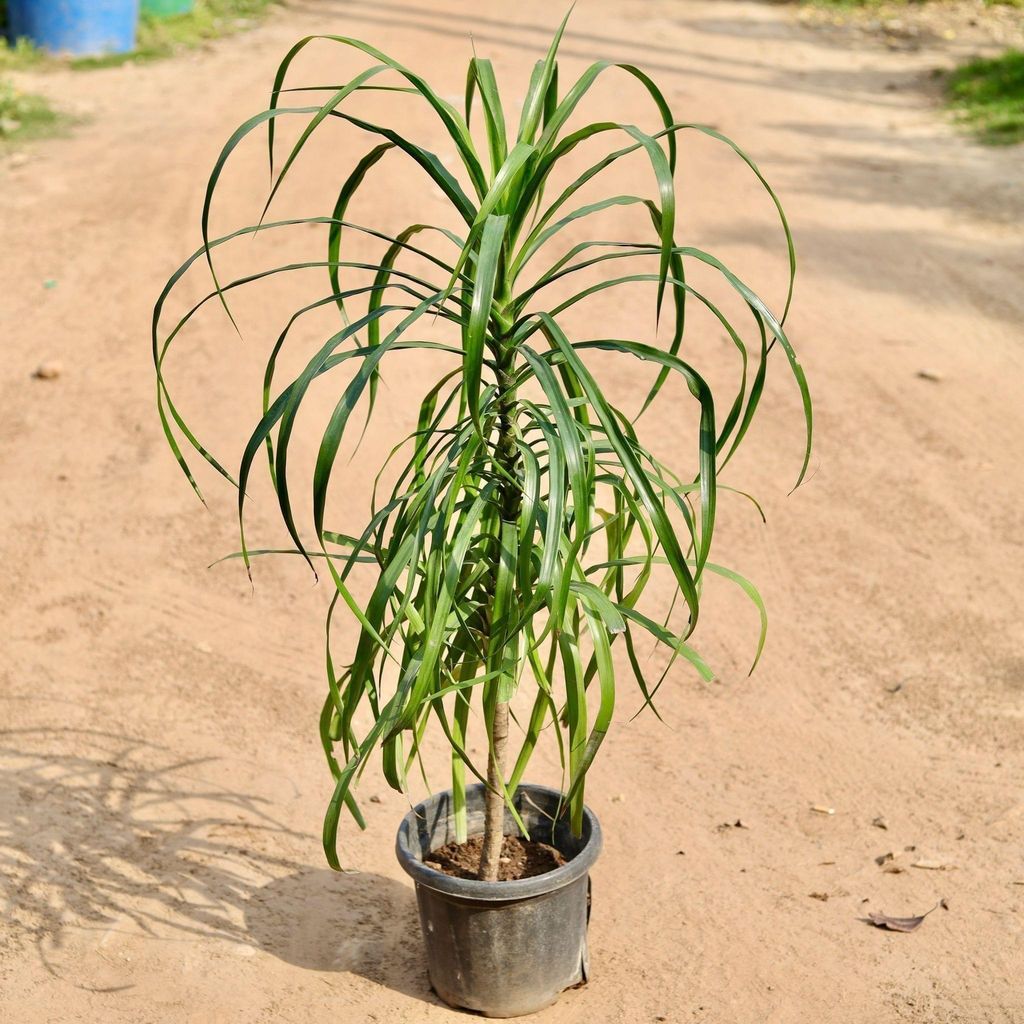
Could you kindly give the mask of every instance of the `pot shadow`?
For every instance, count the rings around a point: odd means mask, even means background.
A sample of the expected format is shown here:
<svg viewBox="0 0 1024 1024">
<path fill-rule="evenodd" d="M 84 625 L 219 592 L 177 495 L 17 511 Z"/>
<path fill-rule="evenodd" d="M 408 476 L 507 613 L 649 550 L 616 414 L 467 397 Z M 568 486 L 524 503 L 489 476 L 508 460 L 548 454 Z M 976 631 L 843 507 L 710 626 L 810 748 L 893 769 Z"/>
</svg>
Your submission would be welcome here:
<svg viewBox="0 0 1024 1024">
<path fill-rule="evenodd" d="M 341 874 L 327 869 L 310 868 L 276 879 L 251 894 L 245 909 L 245 932 L 253 945 L 283 961 L 303 969 L 325 972 L 353 973 L 398 992 L 430 1002 L 437 1002 L 428 984 L 415 896 L 408 887 L 390 878 L 367 872 Z"/>
</svg>

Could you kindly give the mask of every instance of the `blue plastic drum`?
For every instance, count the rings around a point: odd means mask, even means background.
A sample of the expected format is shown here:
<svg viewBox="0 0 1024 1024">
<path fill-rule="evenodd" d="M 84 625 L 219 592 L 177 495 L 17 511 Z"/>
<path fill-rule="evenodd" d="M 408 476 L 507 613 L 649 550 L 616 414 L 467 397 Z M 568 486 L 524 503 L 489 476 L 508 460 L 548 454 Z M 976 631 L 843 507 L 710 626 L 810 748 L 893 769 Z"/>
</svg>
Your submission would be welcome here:
<svg viewBox="0 0 1024 1024">
<path fill-rule="evenodd" d="M 23 36 L 41 48 L 53 53 L 63 53 L 75 56 L 86 56 L 129 52 L 135 48 L 139 0 L 7 0 L 8 34 L 12 41 Z"/>
</svg>

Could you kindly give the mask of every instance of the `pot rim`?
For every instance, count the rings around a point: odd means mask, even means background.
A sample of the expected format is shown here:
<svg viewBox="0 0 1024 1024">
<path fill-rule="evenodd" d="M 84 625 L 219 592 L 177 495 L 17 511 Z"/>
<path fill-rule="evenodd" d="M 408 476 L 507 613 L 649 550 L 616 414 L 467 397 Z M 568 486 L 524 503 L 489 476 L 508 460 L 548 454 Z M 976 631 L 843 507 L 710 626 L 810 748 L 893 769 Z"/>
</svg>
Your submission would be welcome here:
<svg viewBox="0 0 1024 1024">
<path fill-rule="evenodd" d="M 495 882 L 458 878 L 428 867 L 423 861 L 419 845 L 416 841 L 418 819 L 425 818 L 441 799 L 451 794 L 451 790 L 445 790 L 430 797 L 415 806 L 404 816 L 397 832 L 395 850 L 400 865 L 418 884 L 439 892 L 465 899 L 498 902 L 507 902 L 535 897 L 566 887 L 587 874 L 599 855 L 602 845 L 602 832 L 597 817 L 584 805 L 583 846 L 573 858 L 553 871 L 527 878 Z M 521 783 L 516 791 L 558 800 L 562 798 L 560 791 L 541 785 Z M 481 793 L 487 788 L 479 783 L 467 788 L 467 798 Z"/>
</svg>

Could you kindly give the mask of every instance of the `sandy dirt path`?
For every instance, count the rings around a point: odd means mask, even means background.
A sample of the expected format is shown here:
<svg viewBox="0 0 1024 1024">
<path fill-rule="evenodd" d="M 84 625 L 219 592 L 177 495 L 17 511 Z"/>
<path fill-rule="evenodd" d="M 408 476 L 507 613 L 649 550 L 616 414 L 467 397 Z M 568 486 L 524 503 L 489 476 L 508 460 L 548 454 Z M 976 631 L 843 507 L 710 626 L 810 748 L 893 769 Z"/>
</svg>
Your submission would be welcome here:
<svg viewBox="0 0 1024 1024">
<path fill-rule="evenodd" d="M 545 1022 L 1010 1022 L 1024 1020 L 1024 636 L 1022 487 L 1024 270 L 1020 152 L 985 151 L 957 135 L 931 106 L 924 83 L 934 55 L 850 50 L 797 25 L 789 9 L 749 3 L 591 0 L 581 6 L 563 54 L 566 75 L 599 56 L 637 61 L 659 75 L 677 109 L 741 139 L 782 193 L 795 226 L 802 264 L 792 325 L 818 404 L 813 479 L 787 498 L 799 461 L 798 399 L 777 371 L 766 412 L 728 478 L 764 499 L 769 524 L 727 511 L 719 556 L 761 584 L 773 621 L 763 667 L 745 678 L 757 618 L 728 593 L 712 594 L 703 646 L 721 674 L 713 686 L 674 671 L 660 706 L 668 724 L 622 714 L 593 777 L 589 799 L 605 826 L 608 844 L 594 874 L 593 982 L 536 1019 Z M 156 65 L 44 78 L 40 87 L 89 112 L 93 122 L 67 139 L 34 147 L 25 166 L 1 168 L 0 567 L 0 1019 L 13 1023 L 435 1022 L 461 1020 L 428 992 L 412 893 L 390 851 L 405 801 L 369 776 L 362 790 L 371 828 L 344 836 L 345 876 L 325 869 L 317 835 L 330 781 L 314 733 L 323 690 L 321 620 L 326 594 L 295 564 L 261 566 L 254 595 L 240 570 L 204 566 L 235 547 L 231 493 L 204 476 L 213 513 L 196 503 L 165 449 L 155 414 L 147 329 L 152 300 L 166 277 L 196 243 L 205 175 L 228 132 L 263 105 L 275 62 L 297 36 L 316 29 L 365 36 L 432 75 L 452 97 L 461 93 L 470 29 L 503 78 L 524 78 L 552 23 L 552 5 L 528 0 L 513 4 L 304 1 L 208 51 Z M 691 142 L 684 152 L 683 232 L 718 252 L 776 300 L 785 281 L 769 209 L 723 150 Z M 256 404 L 261 331 L 288 288 L 243 307 L 252 334 L 243 347 L 213 315 L 192 336 L 175 381 L 205 433 L 235 454 Z M 338 507 L 351 524 L 374 459 L 403 425 L 423 383 L 413 363 L 387 377 L 391 399 Z M 266 177 L 256 144 L 238 155 L 216 218 L 223 228 L 253 221 Z M 307 161 L 284 208 L 323 213 L 333 165 L 349 165 L 356 150 L 339 145 Z M 403 171 L 362 217 L 396 227 L 439 205 Z M 859 921 L 867 910 L 915 914 L 948 899 L 915 935 L 886 934 Z M 305 64 L 306 81 L 333 80 L 353 67 L 325 48 Z M 623 120 L 650 121 L 638 94 L 623 85 L 605 92 Z M 873 860 L 888 851 L 949 866 L 884 873 Z M 674 438 L 670 402 L 653 409 L 649 428 Z M 253 523 L 275 539 L 272 509 L 263 493 Z M 59 379 L 31 379 L 41 360 L 61 361 Z M 445 151 L 432 123 L 420 119 L 420 140 Z"/>
</svg>

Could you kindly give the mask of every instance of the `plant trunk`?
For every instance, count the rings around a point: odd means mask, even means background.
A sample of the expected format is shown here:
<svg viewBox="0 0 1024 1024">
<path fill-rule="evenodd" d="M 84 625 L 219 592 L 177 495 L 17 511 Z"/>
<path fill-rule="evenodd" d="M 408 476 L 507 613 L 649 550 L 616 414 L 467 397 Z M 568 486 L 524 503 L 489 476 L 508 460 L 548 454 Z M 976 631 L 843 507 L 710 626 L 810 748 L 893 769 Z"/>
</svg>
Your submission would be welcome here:
<svg viewBox="0 0 1024 1024">
<path fill-rule="evenodd" d="M 504 836 L 504 779 L 505 757 L 508 736 L 509 704 L 505 702 L 495 705 L 493 720 L 491 724 L 491 749 L 489 754 L 487 779 L 488 789 L 485 795 L 485 814 L 483 847 L 478 878 L 485 881 L 497 881 Z"/>
<path fill-rule="evenodd" d="M 514 567 L 504 562 L 504 555 L 499 553 L 495 566 L 489 641 L 488 660 L 489 666 L 500 666 L 500 674 L 492 686 L 497 687 L 497 696 L 488 726 L 489 745 L 483 845 L 478 878 L 484 881 L 497 881 L 504 835 L 505 791 L 505 768 L 509 723 L 509 707 L 507 696 L 502 701 L 502 690 L 509 668 L 515 673 L 515 665 L 508 659 L 506 630 L 511 608 L 502 574 L 514 571 Z M 494 459 L 502 475 L 500 491 L 501 523 L 498 549 L 503 552 L 507 528 L 517 523 L 521 508 L 521 491 L 518 483 L 519 457 L 514 426 L 516 397 L 510 364 L 506 363 L 498 370 L 498 435 Z"/>
</svg>

